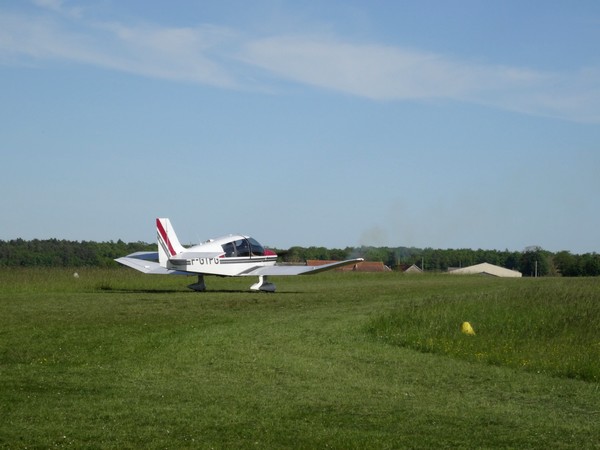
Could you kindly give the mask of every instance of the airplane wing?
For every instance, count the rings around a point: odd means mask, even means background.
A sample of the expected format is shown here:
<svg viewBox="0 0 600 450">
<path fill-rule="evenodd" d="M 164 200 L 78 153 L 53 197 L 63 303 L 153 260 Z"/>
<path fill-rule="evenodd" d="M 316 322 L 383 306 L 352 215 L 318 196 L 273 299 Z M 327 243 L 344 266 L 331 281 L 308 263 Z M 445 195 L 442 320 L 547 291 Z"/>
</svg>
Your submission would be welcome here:
<svg viewBox="0 0 600 450">
<path fill-rule="evenodd" d="M 187 272 L 167 269 L 160 266 L 158 262 L 158 252 L 137 252 L 126 256 L 115 259 L 116 262 L 147 274 L 176 274 L 189 275 L 189 273 Z"/>
<path fill-rule="evenodd" d="M 260 267 L 245 273 L 239 275 L 243 276 L 280 276 L 303 275 L 314 274 L 330 270 L 348 265 L 360 263 L 364 261 L 363 257 L 354 259 L 345 260 L 318 266 L 294 265 L 279 265 Z"/>
</svg>

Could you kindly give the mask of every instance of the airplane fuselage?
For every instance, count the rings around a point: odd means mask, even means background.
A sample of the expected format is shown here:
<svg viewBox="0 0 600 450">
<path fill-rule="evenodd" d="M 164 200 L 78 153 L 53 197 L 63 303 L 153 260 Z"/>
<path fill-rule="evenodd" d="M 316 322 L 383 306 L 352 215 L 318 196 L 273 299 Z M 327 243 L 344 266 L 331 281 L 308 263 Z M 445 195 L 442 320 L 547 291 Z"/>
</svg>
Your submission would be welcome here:
<svg viewBox="0 0 600 450">
<path fill-rule="evenodd" d="M 277 258 L 275 253 L 265 248 L 253 238 L 241 235 L 230 235 L 213 239 L 200 244 L 187 248 L 182 252 L 169 258 L 166 262 L 166 268 L 186 272 L 210 275 L 233 276 L 239 276 L 256 269 L 262 267 L 275 265 Z"/>
<path fill-rule="evenodd" d="M 260 267 L 270 266 L 274 266 L 278 255 L 268 256 L 258 256 L 242 257 L 196 256 L 188 258 L 184 255 L 179 255 L 177 259 L 172 259 L 167 262 L 167 269 L 182 271 L 186 272 L 210 275 L 233 276 L 239 276 L 252 271 Z"/>
<path fill-rule="evenodd" d="M 267 276 L 311 274 L 362 262 L 362 258 L 334 262 L 317 267 L 280 265 L 276 264 L 277 254 L 265 248 L 257 241 L 249 236 L 239 235 L 230 235 L 215 239 L 211 239 L 197 245 L 189 247 L 182 246 L 168 218 L 156 218 L 158 252 L 138 252 L 116 259 L 117 262 L 144 273 L 155 274 L 198 274 L 198 282 L 187 286 L 196 291 L 205 291 L 204 275 L 231 276 L 258 276 L 259 280 L 249 288 L 255 291 L 275 292 L 275 285 L 267 280 Z"/>
</svg>

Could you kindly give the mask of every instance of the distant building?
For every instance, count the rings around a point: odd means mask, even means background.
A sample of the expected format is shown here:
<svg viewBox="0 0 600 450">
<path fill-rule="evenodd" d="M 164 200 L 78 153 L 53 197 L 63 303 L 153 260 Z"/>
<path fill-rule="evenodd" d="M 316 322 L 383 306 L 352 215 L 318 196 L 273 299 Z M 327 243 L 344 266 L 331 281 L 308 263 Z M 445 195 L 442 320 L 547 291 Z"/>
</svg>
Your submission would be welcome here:
<svg viewBox="0 0 600 450">
<path fill-rule="evenodd" d="M 423 273 L 423 270 L 420 268 L 415 264 L 412 265 L 402 270 L 404 274 L 405 273 Z"/>
<path fill-rule="evenodd" d="M 498 277 L 522 277 L 522 274 L 520 272 L 508 269 L 495 265 L 488 263 L 483 263 L 471 266 L 462 268 L 448 268 L 449 273 L 456 274 L 477 274 L 493 276 Z"/>
</svg>

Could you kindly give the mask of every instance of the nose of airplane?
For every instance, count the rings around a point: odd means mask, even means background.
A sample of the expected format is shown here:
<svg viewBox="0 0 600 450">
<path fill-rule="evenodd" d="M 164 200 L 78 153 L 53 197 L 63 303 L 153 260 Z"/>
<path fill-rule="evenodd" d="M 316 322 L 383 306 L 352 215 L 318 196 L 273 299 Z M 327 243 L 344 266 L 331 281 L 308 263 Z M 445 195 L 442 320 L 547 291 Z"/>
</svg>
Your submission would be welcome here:
<svg viewBox="0 0 600 450">
<path fill-rule="evenodd" d="M 265 256 L 277 256 L 277 254 L 271 250 L 267 249 L 265 249 Z"/>
</svg>

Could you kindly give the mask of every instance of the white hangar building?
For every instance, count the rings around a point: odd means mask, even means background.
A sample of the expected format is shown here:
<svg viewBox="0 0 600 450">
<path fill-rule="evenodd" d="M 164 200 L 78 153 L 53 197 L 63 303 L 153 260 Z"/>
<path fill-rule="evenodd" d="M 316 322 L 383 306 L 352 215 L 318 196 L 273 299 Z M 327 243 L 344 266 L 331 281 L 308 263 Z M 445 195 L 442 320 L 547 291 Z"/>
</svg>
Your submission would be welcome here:
<svg viewBox="0 0 600 450">
<path fill-rule="evenodd" d="M 482 263 L 464 268 L 450 269 L 449 268 L 449 272 L 453 274 L 479 274 L 500 277 L 522 277 L 522 274 L 520 272 L 508 269 L 495 265 L 488 263 Z"/>
</svg>

